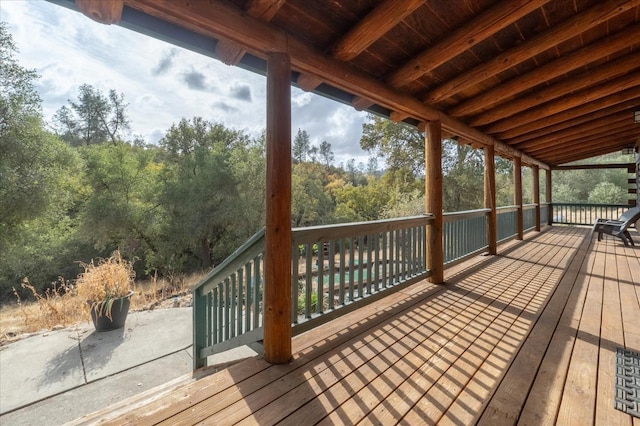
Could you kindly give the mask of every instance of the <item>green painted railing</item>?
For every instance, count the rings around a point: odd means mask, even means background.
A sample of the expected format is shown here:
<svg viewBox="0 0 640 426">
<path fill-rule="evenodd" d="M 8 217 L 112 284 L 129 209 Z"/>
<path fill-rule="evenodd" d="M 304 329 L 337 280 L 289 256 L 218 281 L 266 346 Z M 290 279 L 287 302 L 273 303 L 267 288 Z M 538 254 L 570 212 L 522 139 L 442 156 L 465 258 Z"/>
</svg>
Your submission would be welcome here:
<svg viewBox="0 0 640 426">
<path fill-rule="evenodd" d="M 294 335 L 301 333 L 371 302 L 383 296 L 429 276 L 429 272 L 426 268 L 426 228 L 432 219 L 429 214 L 415 217 L 293 229 L 292 276 L 292 319 Z"/>
<path fill-rule="evenodd" d="M 264 239 L 264 228 L 252 237 L 203 279 L 193 290 L 193 349 L 194 369 L 206 366 L 206 358 L 214 353 L 255 342 L 262 338 L 262 294 Z"/>
<path fill-rule="evenodd" d="M 293 333 L 298 334 L 362 306 L 429 276 L 426 266 L 426 229 L 433 217 L 429 215 L 408 218 L 294 229 L 292 245 L 292 315 Z M 206 358 L 215 353 L 261 340 L 263 335 L 262 311 L 264 234 L 262 229 L 201 281 L 194 289 L 194 369 L 206 366 Z"/>
<path fill-rule="evenodd" d="M 452 213 L 445 213 L 443 216 L 443 249 L 444 261 L 446 265 L 450 265 L 454 263 L 459 262 L 483 250 L 488 247 L 487 238 L 487 216 L 491 209 L 481 209 L 477 210 Z"/>
<path fill-rule="evenodd" d="M 292 283 L 292 324 L 294 336 L 356 309 L 429 276 L 431 272 L 426 269 L 427 246 L 425 238 L 427 228 L 433 219 L 430 214 L 415 217 L 294 229 L 292 233 Z M 262 229 L 201 281 L 194 289 L 194 368 L 205 367 L 207 357 L 215 353 L 261 340 L 263 335 L 262 309 L 264 234 Z M 443 214 L 443 253 L 446 266 L 450 266 L 487 249 L 487 209 Z M 502 241 L 516 235 L 516 206 L 498 208 L 498 240 Z"/>
<path fill-rule="evenodd" d="M 600 218 L 609 219 L 616 219 L 631 207 L 626 204 L 605 205 L 601 204 L 575 203 L 557 203 L 552 203 L 553 211 L 553 223 L 576 225 L 593 225 L 596 219 Z"/>
<path fill-rule="evenodd" d="M 549 219 L 548 221 L 549 216 L 548 214 L 550 206 L 550 204 L 548 203 L 541 203 L 540 208 L 540 219 L 541 225 L 548 225 L 549 223 Z"/>
<path fill-rule="evenodd" d="M 498 242 L 504 241 L 517 235 L 517 207 L 515 206 L 497 207 L 497 238 Z"/>
<path fill-rule="evenodd" d="M 535 218 L 536 204 L 524 204 L 523 207 L 523 229 L 525 232 L 531 230 L 535 228 Z"/>
</svg>

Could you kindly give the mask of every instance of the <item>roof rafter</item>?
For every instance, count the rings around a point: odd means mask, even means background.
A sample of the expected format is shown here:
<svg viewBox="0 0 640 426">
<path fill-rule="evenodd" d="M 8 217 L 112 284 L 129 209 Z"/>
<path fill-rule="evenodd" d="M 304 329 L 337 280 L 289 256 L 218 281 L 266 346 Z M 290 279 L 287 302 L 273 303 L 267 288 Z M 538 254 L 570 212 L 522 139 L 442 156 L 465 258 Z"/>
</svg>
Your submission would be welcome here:
<svg viewBox="0 0 640 426">
<path fill-rule="evenodd" d="M 491 133 L 497 133 L 508 130 L 523 124 L 545 118 L 564 111 L 569 111 L 574 108 L 602 98 L 606 98 L 610 93 L 617 93 L 635 87 L 640 79 L 640 70 L 591 88 L 584 89 L 571 95 L 549 102 L 507 118 L 497 122 L 487 127 L 487 131 Z"/>
<path fill-rule="evenodd" d="M 450 109 L 449 113 L 453 116 L 465 116 L 472 115 L 499 103 L 512 96 L 516 95 L 539 85 L 553 78 L 557 77 L 594 62 L 611 54 L 634 45 L 640 40 L 640 25 L 635 25 L 602 40 L 588 45 L 571 53 L 537 68 L 530 72 L 512 79 L 465 102 Z"/>
<path fill-rule="evenodd" d="M 598 82 L 605 81 L 614 77 L 626 74 L 631 71 L 640 67 L 640 52 L 623 57 L 616 61 L 609 63 L 598 69 L 587 71 L 567 82 L 562 81 L 534 93 L 528 96 L 519 97 L 512 101 L 500 105 L 473 118 L 469 123 L 474 126 L 482 126 L 514 115 L 522 111 L 528 110 L 532 108 L 560 97 L 582 89 L 589 88 Z M 603 93 L 600 97 L 608 96 L 608 93 Z M 595 95 L 590 97 L 595 100 Z"/>
<path fill-rule="evenodd" d="M 630 109 L 637 106 L 638 102 L 634 99 L 629 101 L 624 102 L 590 113 L 578 116 L 569 120 L 540 128 L 509 139 L 510 144 L 517 147 L 521 143 L 537 139 L 546 135 L 567 129 L 605 117 L 624 111 L 624 113 L 630 116 L 633 114 Z"/>
<path fill-rule="evenodd" d="M 473 19 L 469 24 L 459 28 L 436 44 L 427 49 L 388 76 L 386 82 L 395 87 L 401 87 L 423 75 L 489 37 L 501 29 L 512 24 L 522 17 L 534 11 L 551 0 L 516 0 L 518 1 L 499 2 L 494 6 Z"/>
<path fill-rule="evenodd" d="M 616 16 L 640 4 L 640 0 L 610 0 L 604 2 L 600 2 L 589 9 L 566 20 L 560 24 L 545 31 L 509 50 L 446 82 L 432 90 L 423 97 L 424 102 L 433 103 L 454 95 L 472 86 L 490 78 L 543 52 Z"/>
<path fill-rule="evenodd" d="M 353 59 L 357 56 L 369 46 L 380 38 L 418 8 L 424 4 L 425 0 L 386 0 L 368 14 L 345 34 L 333 47 L 329 49 L 329 54 L 339 60 L 347 62 Z M 308 91 L 315 89 L 323 80 L 307 74 L 304 74 L 299 77 L 297 82 L 300 87 Z"/>
<path fill-rule="evenodd" d="M 532 131 L 547 127 L 574 119 L 575 117 L 595 112 L 630 101 L 637 101 L 640 97 L 640 86 L 620 92 L 615 93 L 606 97 L 572 109 L 547 117 L 542 120 L 538 120 L 524 124 L 520 126 L 498 134 L 502 138 L 509 139 L 513 137 L 522 135 Z"/>
</svg>

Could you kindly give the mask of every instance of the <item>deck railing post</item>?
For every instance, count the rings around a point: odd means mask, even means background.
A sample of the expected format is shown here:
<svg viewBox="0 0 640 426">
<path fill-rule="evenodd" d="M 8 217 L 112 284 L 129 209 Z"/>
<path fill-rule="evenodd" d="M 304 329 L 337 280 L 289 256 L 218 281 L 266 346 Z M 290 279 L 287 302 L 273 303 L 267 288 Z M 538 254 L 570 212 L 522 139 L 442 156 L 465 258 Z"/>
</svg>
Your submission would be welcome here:
<svg viewBox="0 0 640 426">
<path fill-rule="evenodd" d="M 517 231 L 516 240 L 523 240 L 524 229 L 523 222 L 523 213 L 522 180 L 522 165 L 520 157 L 514 157 L 513 164 L 514 186 L 514 203 L 517 207 L 516 218 L 516 233 Z"/>
<path fill-rule="evenodd" d="M 266 214 L 264 268 L 264 357 L 267 362 L 277 364 L 288 362 L 291 357 L 291 340 L 292 336 L 291 321 L 291 246 L 292 242 L 291 221 L 291 129 L 290 78 L 291 70 L 290 59 L 287 53 L 271 53 L 267 59 L 267 117 L 266 140 Z"/>
<path fill-rule="evenodd" d="M 425 140 L 425 166 L 426 170 L 425 179 L 425 212 L 434 214 L 434 219 L 426 229 L 428 249 L 429 250 L 427 267 L 431 272 L 431 282 L 436 283 L 442 283 L 444 278 L 443 233 L 443 204 L 442 153 L 441 124 L 439 120 L 426 123 Z"/>
<path fill-rule="evenodd" d="M 539 175 L 539 165 L 532 165 L 533 183 L 533 202 L 535 205 L 535 231 L 541 231 L 540 203 L 540 198 Z"/>
<path fill-rule="evenodd" d="M 491 209 L 487 217 L 487 241 L 489 254 L 497 254 L 497 222 L 496 199 L 496 193 L 495 188 L 496 184 L 495 175 L 495 150 L 493 145 L 484 146 L 484 208 Z"/>
<path fill-rule="evenodd" d="M 202 294 L 202 290 L 199 288 L 193 289 L 193 355 L 193 370 L 207 366 L 207 358 L 201 358 L 200 353 L 203 348 L 207 346 L 207 338 L 206 334 L 207 324 L 207 320 L 206 309 L 207 311 L 206 295 Z"/>
</svg>

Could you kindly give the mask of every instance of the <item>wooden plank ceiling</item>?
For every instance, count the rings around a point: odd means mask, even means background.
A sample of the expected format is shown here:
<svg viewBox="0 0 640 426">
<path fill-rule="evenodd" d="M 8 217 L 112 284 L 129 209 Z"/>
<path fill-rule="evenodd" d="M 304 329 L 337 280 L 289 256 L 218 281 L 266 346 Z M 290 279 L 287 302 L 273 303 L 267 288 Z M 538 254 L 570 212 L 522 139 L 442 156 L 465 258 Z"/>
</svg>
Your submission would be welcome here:
<svg viewBox="0 0 640 426">
<path fill-rule="evenodd" d="M 413 124 L 440 119 L 447 136 L 457 136 L 459 141 L 477 146 L 493 144 L 500 156 L 521 156 L 525 164 L 556 165 L 604 154 L 635 146 L 640 136 L 640 125 L 633 122 L 633 111 L 640 110 L 640 0 L 314 0 L 124 0 L 125 10 L 132 9 L 214 39 L 216 55 L 228 64 L 237 64 L 249 57 L 264 59 L 269 52 L 286 51 L 290 54 L 294 73 L 292 80 L 302 88 L 337 97 L 359 109 L 368 109 Z"/>
</svg>

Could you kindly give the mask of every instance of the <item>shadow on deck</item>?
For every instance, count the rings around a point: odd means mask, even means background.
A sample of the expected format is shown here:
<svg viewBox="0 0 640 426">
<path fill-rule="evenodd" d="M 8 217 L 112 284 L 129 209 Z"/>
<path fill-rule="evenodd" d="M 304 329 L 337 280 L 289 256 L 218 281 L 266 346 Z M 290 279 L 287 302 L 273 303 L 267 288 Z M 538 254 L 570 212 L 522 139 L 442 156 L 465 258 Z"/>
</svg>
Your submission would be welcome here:
<svg viewBox="0 0 640 426">
<path fill-rule="evenodd" d="M 423 281 L 369 306 L 294 338 L 294 356 L 290 364 L 273 366 L 256 357 L 200 379 L 80 420 L 77 423 L 100 420 L 117 424 L 262 424 L 471 424 L 600 424 L 634 425 L 632 416 L 614 409 L 614 383 L 616 346 L 640 351 L 640 245 L 630 248 L 611 238 L 589 244 L 588 228 L 554 227 L 503 250 L 499 256 L 481 258 L 448 271 L 447 284 L 439 287 Z"/>
</svg>

